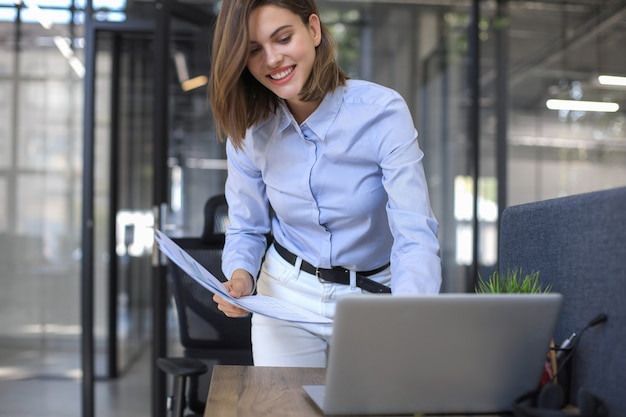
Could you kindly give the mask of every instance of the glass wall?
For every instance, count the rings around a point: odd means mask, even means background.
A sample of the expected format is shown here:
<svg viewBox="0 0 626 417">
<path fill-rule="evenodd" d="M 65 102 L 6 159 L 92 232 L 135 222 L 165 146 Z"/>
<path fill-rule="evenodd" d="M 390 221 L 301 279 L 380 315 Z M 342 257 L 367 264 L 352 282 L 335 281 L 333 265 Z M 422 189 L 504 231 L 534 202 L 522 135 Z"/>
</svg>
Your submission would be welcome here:
<svg viewBox="0 0 626 417">
<path fill-rule="evenodd" d="M 606 75 L 626 77 L 626 55 L 622 51 L 626 36 L 624 24 L 626 5 L 622 0 L 590 2 L 569 2 L 563 5 L 540 2 L 533 7 L 524 7 L 516 2 L 511 3 L 510 16 L 509 81 L 511 102 L 508 157 L 509 161 L 508 202 L 514 204 L 626 185 L 626 79 L 621 79 L 622 85 L 605 85 L 600 82 L 599 76 Z M 583 101 L 615 103 L 611 111 L 571 110 L 551 110 L 546 106 L 551 99 L 568 100 L 561 103 L 565 105 Z"/>
<path fill-rule="evenodd" d="M 34 388 L 15 396 L 17 390 L 32 386 L 27 383 L 32 379 L 70 381 L 66 386 L 71 400 L 76 401 L 81 397 L 77 382 L 80 377 L 79 272 L 80 251 L 82 95 L 83 91 L 80 39 L 82 26 L 73 23 L 80 17 L 71 13 L 67 3 L 64 10 L 51 10 L 49 15 L 34 14 L 32 8 L 19 7 L 14 3 L 1 2 L 0 7 L 0 374 L 0 392 L 14 393 L 13 398 L 20 398 L 18 406 L 23 407 L 45 393 Z M 25 415 L 12 408 L 11 398 L 2 398 L 0 408 L 1 415 Z"/>
<path fill-rule="evenodd" d="M 70 12 L 69 3 L 47 13 L 35 13 L 34 7 L 24 8 L 12 3 L 0 3 L 0 289 L 0 378 L 50 377 L 75 378 L 79 375 L 78 341 L 80 336 L 78 279 L 80 252 L 81 153 L 83 76 L 84 68 L 80 63 L 82 53 L 79 44 L 81 26 L 73 23 L 80 17 Z M 50 350 L 56 351 L 61 361 L 50 360 Z"/>
<path fill-rule="evenodd" d="M 497 263 L 497 225 L 500 212 L 509 205 L 626 185 L 626 86 L 601 85 L 597 77 L 602 74 L 626 76 L 626 55 L 620 52 L 626 36 L 623 24 L 626 6 L 622 1 L 519 2 L 481 1 L 477 10 L 473 10 L 470 2 L 416 1 L 401 4 L 322 1 L 335 32 L 340 41 L 342 63 L 354 77 L 370 79 L 398 90 L 406 99 L 413 112 L 425 157 L 424 161 L 434 210 L 440 222 L 440 237 L 444 267 L 444 291 L 463 291 L 472 289 L 475 276 L 471 267 L 476 257 L 478 272 L 489 273 Z M 548 108 L 548 99 L 613 103 L 617 111 L 555 110 Z M 474 20 L 477 32 L 472 33 Z M 480 59 L 471 59 L 476 52 Z"/>
</svg>

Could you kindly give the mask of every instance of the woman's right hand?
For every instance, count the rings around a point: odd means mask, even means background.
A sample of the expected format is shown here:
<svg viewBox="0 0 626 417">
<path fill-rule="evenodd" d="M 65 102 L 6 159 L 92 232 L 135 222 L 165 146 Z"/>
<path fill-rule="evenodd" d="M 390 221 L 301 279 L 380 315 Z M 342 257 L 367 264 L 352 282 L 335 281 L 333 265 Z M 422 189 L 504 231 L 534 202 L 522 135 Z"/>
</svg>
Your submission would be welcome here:
<svg viewBox="0 0 626 417">
<path fill-rule="evenodd" d="M 224 285 L 230 296 L 237 299 L 243 296 L 251 295 L 254 289 L 254 280 L 251 274 L 241 268 L 233 272 L 231 279 L 225 282 Z M 247 316 L 250 312 L 227 301 L 216 293 L 213 297 L 213 301 L 217 302 L 217 308 L 227 316 L 233 318 Z"/>
</svg>

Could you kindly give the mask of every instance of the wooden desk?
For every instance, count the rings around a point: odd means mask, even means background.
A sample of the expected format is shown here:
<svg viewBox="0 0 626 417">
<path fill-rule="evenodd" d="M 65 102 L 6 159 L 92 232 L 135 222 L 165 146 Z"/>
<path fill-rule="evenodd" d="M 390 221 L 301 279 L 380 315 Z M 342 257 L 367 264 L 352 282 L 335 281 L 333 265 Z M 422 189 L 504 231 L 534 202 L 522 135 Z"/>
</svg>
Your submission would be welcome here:
<svg viewBox="0 0 626 417">
<path fill-rule="evenodd" d="M 216 365 L 213 370 L 204 417 L 319 417 L 324 415 L 311 400 L 302 388 L 302 385 L 323 384 L 325 376 L 325 369 L 319 368 L 287 368 Z"/>
<path fill-rule="evenodd" d="M 301 385 L 309 384 L 324 384 L 325 368 L 286 368 L 216 365 L 213 370 L 204 417 L 297 417 L 322 416 L 321 411 L 308 398 Z"/>
</svg>

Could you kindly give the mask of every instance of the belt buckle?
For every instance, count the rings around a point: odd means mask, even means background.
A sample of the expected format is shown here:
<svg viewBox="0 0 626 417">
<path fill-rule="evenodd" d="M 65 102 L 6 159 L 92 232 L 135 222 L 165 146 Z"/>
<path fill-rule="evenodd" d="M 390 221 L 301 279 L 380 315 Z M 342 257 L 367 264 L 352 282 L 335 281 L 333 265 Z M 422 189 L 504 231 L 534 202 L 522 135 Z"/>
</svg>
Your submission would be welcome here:
<svg viewBox="0 0 626 417">
<path fill-rule="evenodd" d="M 331 280 L 327 280 L 322 277 L 323 271 L 329 271 L 329 269 L 316 267 L 315 270 L 315 275 L 320 283 L 325 284 L 334 283 L 338 283 L 335 281 Z"/>
<path fill-rule="evenodd" d="M 325 284 L 331 283 L 347 285 L 346 281 L 340 278 L 337 278 L 333 273 L 341 272 L 342 273 L 349 273 L 350 271 L 342 267 L 341 268 L 337 267 L 328 269 L 316 267 L 315 270 L 315 275 L 320 283 Z M 323 278 L 324 272 L 327 272 L 326 276 L 329 276 L 330 279 Z"/>
<path fill-rule="evenodd" d="M 321 275 L 321 271 L 319 267 L 316 267 L 315 270 L 315 275 L 320 283 L 325 284 L 323 283 L 328 283 L 328 281 L 324 280 Z"/>
</svg>

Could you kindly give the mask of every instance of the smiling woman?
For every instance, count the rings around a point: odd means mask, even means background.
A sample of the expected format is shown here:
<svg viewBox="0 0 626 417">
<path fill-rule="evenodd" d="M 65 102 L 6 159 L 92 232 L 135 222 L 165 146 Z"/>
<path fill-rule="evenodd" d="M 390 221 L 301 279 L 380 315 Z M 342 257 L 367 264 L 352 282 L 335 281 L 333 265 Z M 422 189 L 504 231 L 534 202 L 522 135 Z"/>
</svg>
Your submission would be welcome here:
<svg viewBox="0 0 626 417">
<path fill-rule="evenodd" d="M 335 61 L 336 47 L 312 0 L 232 0 L 223 2 L 216 26 L 213 53 L 210 97 L 218 128 L 226 140 L 228 173 L 226 188 L 230 221 L 223 254 L 223 271 L 229 280 L 224 284 L 233 298 L 256 293 L 288 300 L 332 320 L 338 298 L 365 292 L 405 294 L 430 294 L 439 292 L 441 277 L 437 222 L 432 213 L 415 127 L 406 102 L 396 91 L 367 81 L 350 80 Z M 253 353 L 255 365 L 325 367 L 333 324 L 294 324 L 254 314 L 252 318 Z M 249 313 L 216 296 L 215 301 L 226 316 L 239 317 Z M 273 235 L 273 245 L 268 247 L 267 234 Z"/>
</svg>

